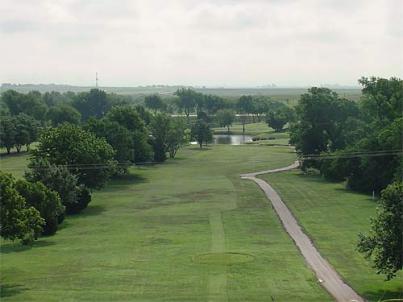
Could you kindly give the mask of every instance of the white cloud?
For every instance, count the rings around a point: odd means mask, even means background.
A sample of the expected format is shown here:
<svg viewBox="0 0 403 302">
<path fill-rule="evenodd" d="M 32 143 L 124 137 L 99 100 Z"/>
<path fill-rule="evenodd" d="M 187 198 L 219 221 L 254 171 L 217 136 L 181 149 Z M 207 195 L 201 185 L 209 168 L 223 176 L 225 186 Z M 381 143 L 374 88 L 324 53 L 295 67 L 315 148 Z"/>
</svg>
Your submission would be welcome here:
<svg viewBox="0 0 403 302">
<path fill-rule="evenodd" d="M 120 0 L 4 0 L 0 9 L 1 66 L 0 71 L 0 82 L 54 82 L 86 85 L 92 83 L 95 72 L 99 71 L 102 85 L 135 85 L 160 83 L 169 84 L 222 85 L 256 85 L 274 82 L 285 85 L 309 85 L 325 83 L 355 84 L 360 75 L 395 76 L 403 77 L 402 1 L 398 0 L 273 0 L 269 1 L 211 0 L 204 1 L 188 0 L 144 0 L 140 1 Z"/>
</svg>

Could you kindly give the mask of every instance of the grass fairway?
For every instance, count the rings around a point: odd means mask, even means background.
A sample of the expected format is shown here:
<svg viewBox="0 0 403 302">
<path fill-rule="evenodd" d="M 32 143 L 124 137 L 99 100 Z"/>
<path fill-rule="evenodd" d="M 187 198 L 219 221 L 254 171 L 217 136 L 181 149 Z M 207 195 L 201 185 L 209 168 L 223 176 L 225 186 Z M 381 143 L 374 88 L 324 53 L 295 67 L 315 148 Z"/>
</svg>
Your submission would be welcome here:
<svg viewBox="0 0 403 302">
<path fill-rule="evenodd" d="M 161 165 L 132 168 L 130 177 L 114 181 L 103 190 L 94 194 L 92 203 L 82 214 L 66 218 L 61 230 L 54 236 L 41 238 L 30 248 L 8 242 L 2 242 L 1 273 L 2 301 L 225 301 L 328 301 L 332 300 L 320 286 L 314 275 L 306 266 L 302 257 L 289 237 L 284 231 L 278 219 L 262 193 L 252 182 L 241 180 L 238 173 L 285 166 L 292 162 L 296 156 L 285 147 L 270 147 L 255 145 L 232 146 L 228 145 L 217 145 L 203 151 L 190 147 L 179 151 L 178 158 Z M 2 159 L 4 166 L 11 165 L 11 157 Z"/>
<path fill-rule="evenodd" d="M 371 264 L 363 258 L 361 254 L 355 250 L 359 232 L 368 233 L 370 225 L 369 219 L 375 215 L 376 204 L 369 196 L 345 190 L 343 184 L 326 182 L 318 176 L 306 176 L 297 171 L 261 176 L 274 187 L 299 221 L 301 225 L 314 241 L 319 250 L 323 254 L 350 285 L 362 295 L 370 301 L 380 301 L 384 299 L 403 298 L 403 276 L 402 272 L 395 280 L 385 282 L 384 277 L 376 274 L 375 270 L 371 268 Z"/>
</svg>

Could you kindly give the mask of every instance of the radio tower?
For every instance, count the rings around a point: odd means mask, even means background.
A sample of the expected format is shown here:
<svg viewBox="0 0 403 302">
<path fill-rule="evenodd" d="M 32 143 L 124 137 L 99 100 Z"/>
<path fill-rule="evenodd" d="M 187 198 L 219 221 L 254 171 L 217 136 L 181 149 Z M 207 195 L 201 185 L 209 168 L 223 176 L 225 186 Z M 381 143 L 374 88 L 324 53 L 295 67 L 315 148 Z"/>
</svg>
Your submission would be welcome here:
<svg viewBox="0 0 403 302">
<path fill-rule="evenodd" d="M 98 88 L 98 74 L 96 71 L 96 88 Z"/>
</svg>

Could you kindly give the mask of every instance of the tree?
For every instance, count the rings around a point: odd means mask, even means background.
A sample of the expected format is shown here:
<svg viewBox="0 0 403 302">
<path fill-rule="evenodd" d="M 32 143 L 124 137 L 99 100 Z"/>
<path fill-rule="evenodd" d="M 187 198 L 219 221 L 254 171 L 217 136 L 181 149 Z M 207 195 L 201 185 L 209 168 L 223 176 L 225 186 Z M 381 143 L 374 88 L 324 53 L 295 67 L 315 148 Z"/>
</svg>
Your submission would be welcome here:
<svg viewBox="0 0 403 302">
<path fill-rule="evenodd" d="M 93 134 L 82 129 L 77 126 L 69 124 L 64 124 L 56 128 L 49 129 L 41 135 L 37 149 L 32 152 L 35 159 L 42 159 L 47 160 L 50 164 L 59 165 L 66 165 L 72 173 L 78 177 L 78 182 L 90 188 L 98 188 L 102 187 L 113 173 L 115 166 L 113 161 L 114 151 L 112 147 L 102 138 L 98 138 Z"/>
<path fill-rule="evenodd" d="M 220 97 L 213 95 L 205 95 L 204 98 L 204 108 L 207 110 L 208 114 L 214 114 L 220 109 L 224 109 L 225 105 L 225 104 L 224 100 Z"/>
<path fill-rule="evenodd" d="M 75 99 L 72 104 L 81 114 L 82 119 L 85 121 L 91 117 L 95 117 L 99 118 L 104 116 L 109 110 L 112 106 L 111 102 L 108 99 L 107 95 L 104 90 L 96 89 L 92 89 L 88 92 L 81 93 L 75 97 Z"/>
<path fill-rule="evenodd" d="M 15 126 L 16 130 L 15 141 L 15 145 L 18 153 L 20 151 L 22 146 L 25 145 L 28 152 L 31 143 L 35 142 L 37 140 L 39 131 L 39 123 L 32 117 L 22 113 L 17 115 L 14 119 Z"/>
<path fill-rule="evenodd" d="M 26 94 L 19 93 L 13 90 L 6 90 L 2 95 L 2 100 L 7 106 L 11 115 L 17 115 L 21 113 L 24 113 L 31 116 L 37 120 L 44 120 L 45 115 L 47 110 L 47 106 L 42 99 L 40 92 L 32 91 Z"/>
<path fill-rule="evenodd" d="M 57 126 L 64 123 L 79 124 L 81 119 L 81 115 L 80 112 L 70 105 L 69 105 L 64 104 L 53 107 L 50 108 L 47 114 L 47 118 L 51 121 L 53 126 Z"/>
<path fill-rule="evenodd" d="M 248 96 L 242 95 L 244 96 L 241 96 L 236 105 L 238 112 L 241 116 L 241 120 L 243 129 L 243 133 L 245 133 L 245 123 L 246 125 L 247 117 L 244 115 L 249 115 L 253 110 L 253 106 L 252 102 L 253 100 L 252 96 Z"/>
<path fill-rule="evenodd" d="M 371 224 L 371 231 L 369 235 L 365 236 L 361 234 L 359 237 L 358 250 L 368 258 L 373 259 L 375 268 L 378 274 L 385 274 L 388 280 L 394 277 L 397 271 L 402 270 L 403 262 L 403 197 L 403 182 L 399 181 L 391 184 L 382 192 L 376 218 L 372 219 Z"/>
<path fill-rule="evenodd" d="M 168 134 L 170 127 L 170 119 L 171 119 L 168 115 L 164 114 L 156 114 L 153 118 L 151 124 L 152 134 L 152 138 L 153 136 L 152 142 L 154 153 L 154 160 L 157 162 L 162 162 L 166 160 L 166 154 L 168 146 L 167 141 Z"/>
<path fill-rule="evenodd" d="M 403 80 L 396 78 L 392 78 L 388 79 L 372 77 L 370 78 L 362 77 L 359 82 L 363 87 L 362 91 L 363 95 L 362 102 L 362 106 L 369 119 L 374 119 L 374 118 L 382 123 L 393 121 L 395 119 L 400 117 L 403 110 Z"/>
<path fill-rule="evenodd" d="M 298 121 L 291 126 L 291 143 L 295 144 L 297 151 L 301 154 L 320 154 L 321 152 L 332 151 L 344 148 L 346 144 L 342 134 L 345 129 L 346 120 L 350 117 L 355 117 L 358 113 L 358 109 L 355 103 L 344 99 L 340 99 L 336 93 L 326 88 L 321 88 L 313 87 L 308 90 L 308 93 L 301 95 L 301 98 L 296 108 L 297 118 Z"/>
<path fill-rule="evenodd" d="M 193 125 L 191 130 L 192 136 L 199 144 L 201 150 L 204 142 L 206 144 L 212 140 L 212 132 L 210 129 L 209 124 L 202 120 L 197 120 L 195 124 Z"/>
<path fill-rule="evenodd" d="M 6 148 L 8 154 L 10 154 L 11 148 L 13 148 L 14 147 L 16 143 L 15 139 L 16 135 L 16 129 L 14 121 L 15 120 L 11 117 L 2 117 L 0 120 L 0 146 Z"/>
<path fill-rule="evenodd" d="M 134 158 L 134 162 L 143 162 L 148 160 L 151 158 L 152 152 L 151 147 L 148 143 L 148 132 L 143 121 L 140 116 L 136 109 L 128 106 L 116 106 L 111 109 L 108 113 L 106 117 L 108 119 L 115 122 L 129 130 L 131 133 L 133 138 Z"/>
<path fill-rule="evenodd" d="M 175 118 L 177 119 L 171 119 L 170 125 L 169 128 L 167 135 L 167 147 L 169 154 L 170 158 L 175 158 L 177 152 L 181 146 L 187 142 L 187 138 L 185 132 L 185 125 L 184 121 L 180 118 Z"/>
<path fill-rule="evenodd" d="M 273 128 L 276 132 L 280 132 L 284 127 L 284 125 L 292 119 L 292 115 L 293 113 L 292 109 L 291 109 L 287 107 L 280 109 L 276 111 L 271 111 L 266 114 L 266 123 L 267 123 L 269 127 Z"/>
<path fill-rule="evenodd" d="M 25 178 L 30 182 L 41 182 L 48 188 L 58 193 L 64 207 L 65 206 L 67 214 L 73 214 L 77 213 L 86 207 L 91 200 L 90 192 L 83 186 L 78 184 L 78 177 L 70 173 L 70 172 L 66 166 L 59 166 L 50 164 L 48 161 L 41 159 L 32 159 L 28 165 L 29 169 L 25 174 Z"/>
<path fill-rule="evenodd" d="M 45 224 L 43 228 L 43 235 L 52 235 L 56 232 L 58 228 L 58 224 L 63 221 L 64 217 L 65 208 L 61 203 L 59 195 L 55 192 L 48 189 L 40 182 L 31 183 L 27 181 L 23 180 L 18 180 L 15 185 L 15 187 L 19 194 L 25 199 L 27 204 L 33 207 L 39 211 L 41 217 L 45 220 Z"/>
<path fill-rule="evenodd" d="M 177 105 L 178 105 L 179 109 L 183 110 L 186 116 L 188 122 L 189 124 L 189 116 L 192 111 L 193 111 L 196 104 L 196 99 L 200 97 L 198 93 L 197 94 L 194 90 L 187 88 L 181 88 L 176 91 L 175 94 L 179 97 Z"/>
<path fill-rule="evenodd" d="M 135 153 L 132 134 L 129 130 L 122 126 L 118 123 L 110 120 L 106 118 L 102 119 L 98 119 L 90 118 L 84 128 L 86 130 L 93 133 L 98 137 L 103 138 L 112 146 L 115 152 L 114 158 L 119 164 L 117 170 L 118 174 L 126 174 L 128 166 L 134 161 L 134 155 Z"/>
<path fill-rule="evenodd" d="M 45 221 L 40 217 L 40 213 L 32 206 L 28 205 L 24 199 L 15 188 L 16 185 L 14 177 L 10 174 L 6 174 L 0 171 L 0 234 L 2 238 L 13 240 L 20 239 L 23 244 L 29 244 L 36 240 L 42 231 Z"/>
<path fill-rule="evenodd" d="M 226 109 L 222 109 L 217 111 L 216 116 L 217 121 L 221 128 L 222 127 L 227 127 L 227 131 L 229 134 L 230 128 L 235 119 L 235 114 L 232 110 Z"/>
<path fill-rule="evenodd" d="M 158 110 L 162 110 L 167 107 L 166 106 L 159 95 L 155 94 L 151 95 L 147 95 L 145 98 L 145 102 L 144 102 L 146 107 L 154 111 L 155 114 Z"/>
</svg>

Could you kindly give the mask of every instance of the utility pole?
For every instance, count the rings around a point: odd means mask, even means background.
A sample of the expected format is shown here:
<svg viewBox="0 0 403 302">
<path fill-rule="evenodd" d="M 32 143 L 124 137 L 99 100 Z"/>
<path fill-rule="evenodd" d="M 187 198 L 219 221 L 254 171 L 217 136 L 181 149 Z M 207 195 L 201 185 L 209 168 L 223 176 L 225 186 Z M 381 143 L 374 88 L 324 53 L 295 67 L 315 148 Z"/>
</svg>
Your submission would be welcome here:
<svg viewBox="0 0 403 302">
<path fill-rule="evenodd" d="M 98 88 L 98 74 L 96 71 L 96 88 Z"/>
</svg>

